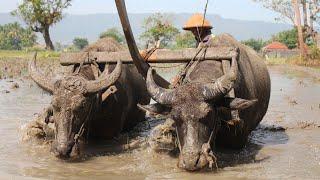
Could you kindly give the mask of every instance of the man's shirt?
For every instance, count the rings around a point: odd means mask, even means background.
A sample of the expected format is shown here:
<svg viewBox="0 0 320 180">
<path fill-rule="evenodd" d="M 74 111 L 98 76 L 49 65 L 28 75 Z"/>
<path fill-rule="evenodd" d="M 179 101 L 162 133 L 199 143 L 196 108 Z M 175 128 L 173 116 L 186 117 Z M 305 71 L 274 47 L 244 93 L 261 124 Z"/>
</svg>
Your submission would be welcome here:
<svg viewBox="0 0 320 180">
<path fill-rule="evenodd" d="M 208 35 L 204 38 L 203 39 L 198 45 L 198 47 L 210 47 L 211 45 L 212 40 L 216 37 L 214 34 L 210 34 Z"/>
</svg>

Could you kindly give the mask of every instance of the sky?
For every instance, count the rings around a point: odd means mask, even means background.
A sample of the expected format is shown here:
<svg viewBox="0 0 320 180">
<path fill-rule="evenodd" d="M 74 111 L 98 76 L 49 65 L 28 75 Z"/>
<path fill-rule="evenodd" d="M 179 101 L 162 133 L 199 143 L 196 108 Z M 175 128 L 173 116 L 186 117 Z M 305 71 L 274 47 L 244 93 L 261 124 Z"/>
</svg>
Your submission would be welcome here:
<svg viewBox="0 0 320 180">
<path fill-rule="evenodd" d="M 210 14 L 217 14 L 225 18 L 245 20 L 254 20 L 271 22 L 275 22 L 274 20 L 277 15 L 271 11 L 266 9 L 260 4 L 256 3 L 251 0 L 209 0 L 208 10 L 207 13 Z M 126 0 L 127 7 L 128 13 L 153 13 L 157 12 L 174 13 L 190 13 L 203 12 L 207 0 Z M 116 9 L 115 5 L 114 0 L 73 0 L 72 6 L 67 9 L 65 13 L 74 14 L 85 14 L 108 13 L 116 13 Z M 21 0 L 0 0 L 0 13 L 9 12 L 16 8 Z"/>
</svg>

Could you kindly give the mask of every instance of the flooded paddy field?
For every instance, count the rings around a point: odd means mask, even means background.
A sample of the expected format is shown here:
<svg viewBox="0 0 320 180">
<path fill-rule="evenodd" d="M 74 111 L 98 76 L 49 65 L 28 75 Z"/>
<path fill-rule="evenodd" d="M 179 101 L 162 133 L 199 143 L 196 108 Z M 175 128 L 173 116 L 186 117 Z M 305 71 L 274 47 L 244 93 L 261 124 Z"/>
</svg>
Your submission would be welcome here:
<svg viewBox="0 0 320 180">
<path fill-rule="evenodd" d="M 215 172 L 189 173 L 177 168 L 177 158 L 164 154 L 154 153 L 150 148 L 145 147 L 127 152 L 93 156 L 87 158 L 81 162 L 66 162 L 56 159 L 49 151 L 49 147 L 46 143 L 32 142 L 23 142 L 22 137 L 24 126 L 46 107 L 50 102 L 51 97 L 29 80 L 23 79 L 10 79 L 0 80 L 0 177 L 5 179 L 9 178 L 18 179 L 86 179 L 92 178 L 99 179 L 117 178 L 126 179 L 215 179 L 281 179 L 285 178 L 300 179 L 320 179 L 320 71 L 298 67 L 274 66 L 269 67 L 272 83 L 271 99 L 268 112 L 261 124 L 252 134 L 246 148 L 238 151 L 230 151 L 220 150 L 218 154 L 219 161 L 218 163 L 219 169 Z M 150 130 L 146 130 L 140 134 L 145 137 Z M 18 83 L 18 88 L 12 85 Z M 169 79 L 171 74 L 166 74 Z"/>
</svg>

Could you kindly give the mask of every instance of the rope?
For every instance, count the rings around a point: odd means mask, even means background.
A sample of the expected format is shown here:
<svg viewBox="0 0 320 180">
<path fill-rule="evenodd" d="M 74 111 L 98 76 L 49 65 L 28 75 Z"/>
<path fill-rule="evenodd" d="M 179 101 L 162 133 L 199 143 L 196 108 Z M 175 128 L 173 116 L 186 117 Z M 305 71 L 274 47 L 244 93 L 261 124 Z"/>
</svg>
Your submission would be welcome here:
<svg viewBox="0 0 320 180">
<path fill-rule="evenodd" d="M 205 55 L 206 53 L 207 47 L 201 47 L 197 53 L 195 54 L 194 58 L 190 60 L 188 64 L 186 65 L 184 69 L 180 71 L 179 76 L 180 76 L 179 79 L 178 83 L 173 86 L 176 87 L 183 83 L 185 79 L 187 72 L 192 66 L 195 62 L 195 59 L 197 63 L 200 61 L 200 58 L 199 58 L 196 60 L 197 56 L 202 52 L 203 58 L 201 59 L 205 59 Z M 204 24 L 207 12 L 209 1 L 210 0 L 206 0 L 206 2 L 203 15 L 204 16 L 202 24 L 202 27 L 204 26 Z M 199 40 L 202 41 L 201 35 L 203 30 L 203 28 L 201 30 L 201 32 L 199 32 L 199 27 L 197 27 L 198 37 Z M 203 52 L 201 51 L 204 50 Z"/>
<path fill-rule="evenodd" d="M 94 103 L 91 103 L 88 115 L 86 118 L 86 119 L 82 124 L 77 134 L 75 134 L 74 140 L 76 145 L 77 143 L 78 145 L 79 138 L 82 137 L 83 134 L 85 130 L 85 126 L 87 123 L 87 121 L 88 123 L 92 114 L 93 104 Z"/>
<path fill-rule="evenodd" d="M 200 60 L 201 60 L 205 59 L 205 55 L 206 53 L 207 47 L 200 47 L 199 49 L 193 58 L 186 64 L 185 68 L 182 69 L 179 73 L 179 79 L 177 83 L 172 86 L 175 88 L 182 84 L 186 83 L 185 78 L 188 72 L 192 66 L 198 64 Z M 199 57 L 199 58 L 196 57 L 200 56 Z M 192 73 L 192 68 L 191 71 Z"/>
<path fill-rule="evenodd" d="M 75 144 L 78 144 L 79 138 L 82 137 L 83 133 L 84 133 L 86 124 L 88 123 L 92 114 L 93 106 L 94 106 L 93 104 L 95 103 L 91 103 L 90 106 L 88 115 L 85 120 L 82 124 L 77 134 L 75 134 L 74 139 Z M 99 69 L 99 66 L 96 61 L 97 60 L 92 60 L 91 62 L 94 67 L 96 67 L 98 71 L 98 75 L 102 73 L 101 72 Z M 79 74 L 80 70 L 84 64 L 84 62 L 81 62 L 79 66 L 75 73 L 78 74 Z M 94 77 L 97 78 L 99 77 Z"/>
<path fill-rule="evenodd" d="M 143 58 L 147 63 L 148 61 L 148 60 L 157 49 L 160 49 L 158 47 L 154 47 L 150 49 L 149 49 L 145 56 Z"/>
<path fill-rule="evenodd" d="M 204 18 L 203 19 L 202 26 L 201 27 L 205 26 L 204 25 L 207 12 L 209 1 L 210 0 L 207 0 L 205 6 L 203 16 Z M 203 33 L 203 29 L 202 27 L 200 33 L 199 31 L 199 27 L 197 27 L 198 38 L 201 42 L 202 41 L 201 34 Z"/>
</svg>

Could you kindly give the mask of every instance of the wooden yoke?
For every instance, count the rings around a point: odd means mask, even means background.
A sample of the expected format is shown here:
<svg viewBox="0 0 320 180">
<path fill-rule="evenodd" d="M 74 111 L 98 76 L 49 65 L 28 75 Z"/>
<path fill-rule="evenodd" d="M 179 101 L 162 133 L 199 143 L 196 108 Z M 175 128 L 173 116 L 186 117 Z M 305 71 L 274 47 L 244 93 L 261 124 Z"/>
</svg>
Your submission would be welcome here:
<svg viewBox="0 0 320 180">
<path fill-rule="evenodd" d="M 98 63 L 107 64 L 115 64 L 119 58 L 124 64 L 132 64 L 133 62 L 132 57 L 129 51 L 120 51 L 118 52 L 88 52 L 66 53 L 62 53 L 60 57 L 60 61 L 61 65 L 65 66 L 83 63 L 86 64 L 92 63 L 94 61 Z M 198 50 L 197 48 L 185 48 L 187 49 L 178 50 L 160 49 L 156 49 L 148 59 L 147 62 L 150 63 L 186 63 L 193 59 Z M 237 56 L 238 53 L 236 48 L 230 47 L 215 47 L 213 48 L 208 48 L 206 52 L 205 60 L 226 60 L 231 61 L 232 57 Z"/>
</svg>

